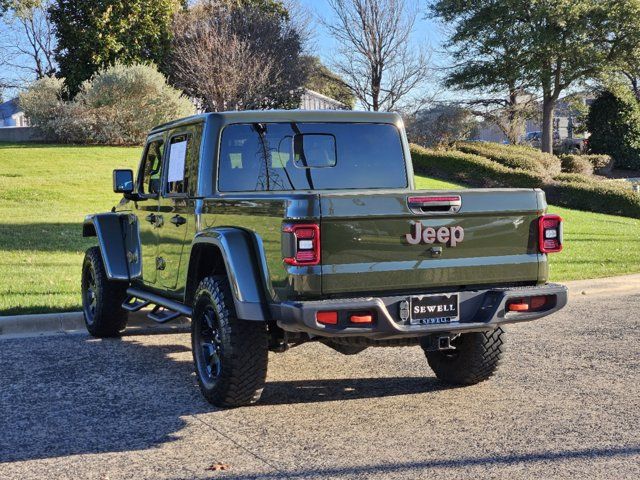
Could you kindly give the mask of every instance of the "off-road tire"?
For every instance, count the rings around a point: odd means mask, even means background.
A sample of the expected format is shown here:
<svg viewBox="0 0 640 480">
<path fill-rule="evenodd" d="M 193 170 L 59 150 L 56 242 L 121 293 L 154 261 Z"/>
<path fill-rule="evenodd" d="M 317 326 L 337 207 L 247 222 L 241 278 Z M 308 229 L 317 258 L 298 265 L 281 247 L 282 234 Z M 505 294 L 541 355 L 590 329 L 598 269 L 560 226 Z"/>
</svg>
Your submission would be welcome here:
<svg viewBox="0 0 640 480">
<path fill-rule="evenodd" d="M 446 383 L 456 385 L 473 385 L 488 379 L 494 374 L 500 362 L 504 352 L 504 345 L 505 333 L 500 327 L 492 331 L 462 334 L 451 342 L 456 350 L 430 351 L 424 351 L 429 365 L 440 380 Z"/>
<path fill-rule="evenodd" d="M 127 296 L 126 291 L 128 286 L 127 282 L 112 281 L 107 278 L 101 254 L 99 247 L 91 247 L 86 251 L 83 263 L 82 276 L 82 301 L 85 324 L 87 329 L 92 336 L 101 338 L 118 336 L 121 331 L 125 329 L 128 319 L 128 312 L 121 307 Z"/>
<path fill-rule="evenodd" d="M 211 276 L 203 279 L 196 290 L 192 321 L 192 348 L 196 375 L 202 393 L 206 400 L 215 406 L 229 408 L 252 404 L 258 401 L 265 385 L 268 361 L 268 336 L 265 322 L 242 320 L 237 318 L 232 295 L 228 280 L 225 276 Z M 209 343 L 219 350 L 214 356 L 206 358 L 212 346 L 205 347 L 208 337 L 218 339 Z M 208 323 L 207 317 L 213 326 Z"/>
</svg>

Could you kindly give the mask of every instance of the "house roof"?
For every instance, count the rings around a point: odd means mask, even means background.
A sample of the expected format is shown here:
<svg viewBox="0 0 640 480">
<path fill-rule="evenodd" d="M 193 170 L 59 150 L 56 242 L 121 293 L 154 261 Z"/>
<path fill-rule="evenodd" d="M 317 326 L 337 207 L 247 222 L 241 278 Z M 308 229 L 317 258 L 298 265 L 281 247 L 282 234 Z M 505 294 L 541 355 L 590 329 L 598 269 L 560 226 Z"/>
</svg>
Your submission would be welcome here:
<svg viewBox="0 0 640 480">
<path fill-rule="evenodd" d="M 18 98 L 14 98 L 10 100 L 0 104 L 0 118 L 4 119 L 5 118 L 9 118 L 13 115 L 23 110 L 19 106 L 18 102 Z"/>
</svg>

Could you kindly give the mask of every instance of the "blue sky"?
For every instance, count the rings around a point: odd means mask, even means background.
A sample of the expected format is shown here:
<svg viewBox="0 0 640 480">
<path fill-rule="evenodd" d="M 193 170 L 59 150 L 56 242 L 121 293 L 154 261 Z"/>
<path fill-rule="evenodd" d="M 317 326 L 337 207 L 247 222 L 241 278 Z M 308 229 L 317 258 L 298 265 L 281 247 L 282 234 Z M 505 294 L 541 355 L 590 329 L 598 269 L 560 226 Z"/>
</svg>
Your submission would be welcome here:
<svg viewBox="0 0 640 480">
<path fill-rule="evenodd" d="M 315 42 L 318 49 L 318 53 L 321 58 L 326 61 L 330 59 L 332 49 L 335 45 L 331 38 L 318 22 L 316 17 L 321 16 L 328 19 L 332 18 L 331 11 L 327 4 L 327 0 L 298 0 L 304 8 L 314 15 L 315 32 L 316 34 Z M 429 46 L 435 49 L 440 49 L 441 44 L 444 37 L 441 26 L 432 20 L 426 18 L 426 6 L 428 2 L 425 0 L 417 0 L 419 11 L 415 24 L 415 31 L 412 41 L 418 43 Z"/>
</svg>

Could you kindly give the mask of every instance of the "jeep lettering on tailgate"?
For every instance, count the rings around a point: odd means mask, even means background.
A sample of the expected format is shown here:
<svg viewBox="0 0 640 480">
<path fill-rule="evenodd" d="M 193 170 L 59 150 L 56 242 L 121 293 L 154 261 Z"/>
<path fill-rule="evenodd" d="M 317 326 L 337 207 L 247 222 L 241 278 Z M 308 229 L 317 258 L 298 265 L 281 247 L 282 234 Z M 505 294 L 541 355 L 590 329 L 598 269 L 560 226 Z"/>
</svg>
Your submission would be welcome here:
<svg viewBox="0 0 640 480">
<path fill-rule="evenodd" d="M 421 243 L 428 244 L 439 243 L 448 244 L 453 248 L 464 240 L 464 228 L 459 226 L 449 227 L 441 227 L 437 228 L 431 227 L 424 227 L 421 222 L 413 222 L 411 228 L 411 233 L 405 235 L 406 241 L 411 245 L 416 245 Z"/>
</svg>

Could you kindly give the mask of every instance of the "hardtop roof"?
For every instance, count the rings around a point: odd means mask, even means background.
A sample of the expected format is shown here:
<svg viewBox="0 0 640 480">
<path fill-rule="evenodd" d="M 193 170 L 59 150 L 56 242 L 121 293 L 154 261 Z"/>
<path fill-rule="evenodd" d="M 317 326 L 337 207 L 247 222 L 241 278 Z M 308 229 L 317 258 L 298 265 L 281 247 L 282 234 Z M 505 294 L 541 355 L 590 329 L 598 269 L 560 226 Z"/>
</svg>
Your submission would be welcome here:
<svg viewBox="0 0 640 480">
<path fill-rule="evenodd" d="M 195 115 L 170 122 L 154 127 L 150 133 L 154 134 L 165 130 L 188 124 L 205 122 L 209 118 L 217 118 L 222 125 L 235 123 L 292 122 L 333 122 L 356 123 L 397 123 L 402 119 L 397 113 L 385 112 L 352 111 L 336 110 L 249 110 L 242 111 L 215 112 Z"/>
</svg>

